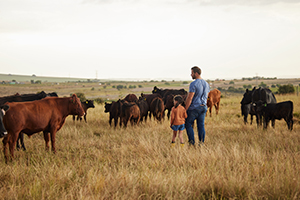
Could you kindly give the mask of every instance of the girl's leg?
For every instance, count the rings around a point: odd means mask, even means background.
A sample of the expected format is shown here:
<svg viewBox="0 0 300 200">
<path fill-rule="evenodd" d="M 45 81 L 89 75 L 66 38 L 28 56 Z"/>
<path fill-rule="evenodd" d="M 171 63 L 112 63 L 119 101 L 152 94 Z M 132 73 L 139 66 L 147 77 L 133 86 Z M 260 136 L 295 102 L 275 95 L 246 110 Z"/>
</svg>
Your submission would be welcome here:
<svg viewBox="0 0 300 200">
<path fill-rule="evenodd" d="M 180 140 L 180 143 L 183 144 L 184 143 L 183 138 L 183 130 L 179 130 L 179 132 L 178 136 Z"/>
<path fill-rule="evenodd" d="M 174 131 L 173 132 L 172 143 L 176 142 L 175 141 L 175 139 L 177 135 L 177 131 L 172 130 Z"/>
</svg>

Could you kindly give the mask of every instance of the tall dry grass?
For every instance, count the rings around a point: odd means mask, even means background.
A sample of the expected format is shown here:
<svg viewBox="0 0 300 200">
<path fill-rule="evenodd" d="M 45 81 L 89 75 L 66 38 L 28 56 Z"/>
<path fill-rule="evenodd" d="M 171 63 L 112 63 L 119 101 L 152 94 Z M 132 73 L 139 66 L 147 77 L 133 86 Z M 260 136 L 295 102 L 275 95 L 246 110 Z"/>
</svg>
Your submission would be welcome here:
<svg viewBox="0 0 300 200">
<path fill-rule="evenodd" d="M 217 117 L 213 109 L 213 118 L 206 117 L 206 135 L 205 146 L 191 148 L 186 144 L 184 148 L 180 148 L 178 137 L 176 146 L 172 149 L 170 145 L 172 133 L 167 119 L 161 123 L 152 120 L 135 127 L 129 125 L 127 129 L 110 127 L 108 123 L 108 114 L 104 112 L 103 105 L 97 105 L 95 109 L 88 109 L 87 123 L 73 122 L 69 116 L 66 123 L 56 136 L 57 155 L 45 151 L 43 136 L 39 133 L 34 135 L 30 138 L 25 137 L 27 152 L 19 151 L 15 153 L 16 157 L 13 162 L 5 164 L 3 156 L 0 162 L 0 199 L 129 199 L 300 199 L 300 147 L 299 124 L 295 123 L 293 131 L 289 131 L 284 121 L 276 121 L 276 128 L 265 130 L 256 127 L 256 122 L 252 125 L 244 125 L 240 112 L 240 97 L 221 98 L 221 110 Z M 294 103 L 294 111 L 299 113 L 300 99 L 295 96 L 276 96 L 279 101 L 292 99 Z M 183 139 L 187 141 L 186 132 Z"/>
</svg>

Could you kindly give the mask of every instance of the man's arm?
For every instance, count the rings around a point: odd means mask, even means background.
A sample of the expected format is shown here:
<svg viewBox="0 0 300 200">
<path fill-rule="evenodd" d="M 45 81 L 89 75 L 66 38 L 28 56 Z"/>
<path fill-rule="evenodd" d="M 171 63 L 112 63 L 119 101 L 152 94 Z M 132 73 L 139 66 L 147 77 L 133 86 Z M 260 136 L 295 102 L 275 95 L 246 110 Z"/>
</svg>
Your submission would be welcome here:
<svg viewBox="0 0 300 200">
<path fill-rule="evenodd" d="M 189 108 L 192 101 L 193 97 L 195 93 L 193 92 L 189 92 L 187 98 L 185 102 L 185 109 L 188 110 L 188 108 Z"/>
</svg>

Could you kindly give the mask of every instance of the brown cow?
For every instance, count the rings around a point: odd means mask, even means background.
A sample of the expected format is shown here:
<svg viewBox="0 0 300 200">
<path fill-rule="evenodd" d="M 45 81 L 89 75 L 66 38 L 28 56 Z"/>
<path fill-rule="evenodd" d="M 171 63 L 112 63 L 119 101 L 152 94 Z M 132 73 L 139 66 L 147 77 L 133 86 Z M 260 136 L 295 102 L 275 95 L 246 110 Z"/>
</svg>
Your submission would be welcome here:
<svg viewBox="0 0 300 200">
<path fill-rule="evenodd" d="M 121 120 L 126 128 L 127 126 L 128 121 L 132 122 L 131 123 L 132 126 L 134 120 L 138 126 L 140 119 L 140 110 L 137 104 L 133 102 L 122 101 L 122 107 Z"/>
<path fill-rule="evenodd" d="M 162 97 L 161 95 L 157 93 L 151 94 L 145 94 L 141 93 L 141 97 L 145 100 L 147 101 L 149 108 L 150 106 L 150 105 L 153 99 L 157 97 L 163 98 Z"/>
<path fill-rule="evenodd" d="M 138 100 L 137 96 L 134 94 L 128 94 L 123 100 L 127 101 L 128 102 L 136 102 L 134 101 Z"/>
<path fill-rule="evenodd" d="M 211 111 L 212 113 L 212 107 L 215 106 L 216 112 L 217 115 L 219 111 L 220 100 L 221 96 L 221 92 L 217 89 L 213 89 L 215 90 L 212 90 L 208 93 L 207 104 L 208 109 L 209 107 L 210 117 L 212 116 Z"/>
<path fill-rule="evenodd" d="M 165 109 L 163 101 L 160 97 L 157 97 L 153 99 L 150 105 L 150 111 L 149 116 L 151 119 L 151 113 L 155 119 L 156 118 L 159 121 L 164 118 L 164 111 Z"/>
<path fill-rule="evenodd" d="M 9 157 L 7 150 L 8 145 L 10 153 L 12 160 L 14 157 L 14 148 L 20 132 L 22 132 L 30 136 L 38 132 L 43 131 L 46 148 L 46 150 L 49 150 L 49 139 L 50 141 L 49 132 L 51 137 L 52 150 L 55 154 L 56 151 L 55 146 L 55 136 L 57 131 L 62 127 L 65 122 L 66 117 L 69 115 L 84 115 L 84 111 L 81 105 L 79 98 L 74 93 L 72 97 L 68 97 L 62 98 L 55 97 L 47 98 L 30 102 L 19 102 L 5 103 L 9 106 L 9 110 L 7 110 L 6 114 L 3 118 L 3 122 L 5 127 L 7 131 L 7 135 L 4 137 L 3 142 L 4 147 L 3 151 L 5 156 L 6 162 L 8 161 Z"/>
</svg>

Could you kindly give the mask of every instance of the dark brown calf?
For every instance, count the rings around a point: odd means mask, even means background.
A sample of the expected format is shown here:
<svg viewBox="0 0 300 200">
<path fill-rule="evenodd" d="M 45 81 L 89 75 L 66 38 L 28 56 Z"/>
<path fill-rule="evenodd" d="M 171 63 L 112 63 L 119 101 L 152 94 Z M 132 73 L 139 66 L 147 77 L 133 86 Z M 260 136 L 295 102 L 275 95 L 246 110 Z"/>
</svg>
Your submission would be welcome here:
<svg viewBox="0 0 300 200">
<path fill-rule="evenodd" d="M 9 149 L 12 160 L 14 157 L 14 147 L 21 131 L 29 136 L 39 132 L 43 130 L 46 150 L 49 150 L 49 143 L 50 139 L 49 132 L 51 137 L 52 150 L 55 154 L 56 151 L 55 146 L 55 136 L 57 131 L 62 127 L 65 122 L 66 117 L 69 115 L 84 115 L 84 111 L 81 105 L 79 98 L 73 93 L 72 97 L 61 98 L 55 97 L 47 98 L 30 102 L 18 102 L 6 103 L 10 107 L 6 114 L 3 118 L 3 122 L 5 127 L 7 131 L 7 135 L 4 137 L 3 142 L 4 147 L 3 151 L 5 156 L 6 162 L 8 161 L 9 157 L 7 150 L 9 146 Z"/>
<path fill-rule="evenodd" d="M 134 123 L 135 121 L 138 126 L 140 119 L 140 110 L 137 104 L 133 102 L 129 102 L 123 101 L 122 108 L 121 120 L 126 128 L 127 126 L 128 121 L 132 122 L 131 123 L 131 125 L 133 125 L 133 121 Z"/>
<path fill-rule="evenodd" d="M 164 118 L 164 111 L 165 109 L 163 100 L 159 97 L 157 97 L 153 99 L 150 105 L 150 111 L 149 116 L 151 119 L 151 113 L 155 119 L 156 118 L 159 122 L 160 121 Z"/>
<path fill-rule="evenodd" d="M 135 94 L 128 94 L 123 100 L 130 102 L 134 102 L 139 99 L 137 97 Z"/>
</svg>

